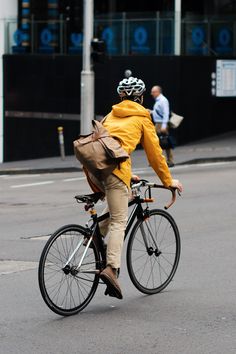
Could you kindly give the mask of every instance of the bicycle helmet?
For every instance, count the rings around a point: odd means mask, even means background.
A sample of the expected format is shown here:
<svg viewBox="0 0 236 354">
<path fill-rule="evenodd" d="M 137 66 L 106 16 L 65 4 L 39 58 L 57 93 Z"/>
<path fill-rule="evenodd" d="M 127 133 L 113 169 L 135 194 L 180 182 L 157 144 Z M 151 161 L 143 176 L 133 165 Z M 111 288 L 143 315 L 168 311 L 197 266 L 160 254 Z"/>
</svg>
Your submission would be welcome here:
<svg viewBox="0 0 236 354">
<path fill-rule="evenodd" d="M 145 86 L 144 82 L 142 80 L 131 76 L 132 74 L 133 73 L 129 70 L 126 70 L 125 73 L 126 78 L 119 82 L 119 84 L 117 88 L 117 91 L 120 97 L 122 98 L 126 96 L 130 97 L 135 96 L 142 96 L 146 89 Z"/>
</svg>

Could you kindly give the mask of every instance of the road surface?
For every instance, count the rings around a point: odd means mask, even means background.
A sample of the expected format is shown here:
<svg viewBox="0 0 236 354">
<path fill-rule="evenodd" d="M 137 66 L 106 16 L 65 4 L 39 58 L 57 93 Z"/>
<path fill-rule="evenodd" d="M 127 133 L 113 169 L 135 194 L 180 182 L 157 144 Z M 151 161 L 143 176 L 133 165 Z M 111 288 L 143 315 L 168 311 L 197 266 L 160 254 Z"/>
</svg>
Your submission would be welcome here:
<svg viewBox="0 0 236 354">
<path fill-rule="evenodd" d="M 172 171 L 174 176 L 184 183 L 184 193 L 170 210 L 179 227 L 182 241 L 182 250 L 180 264 L 173 281 L 164 292 L 153 296 L 145 296 L 135 289 L 128 277 L 125 262 L 125 249 L 123 256 L 123 266 L 120 279 L 124 295 L 122 301 L 103 296 L 104 287 L 100 286 L 93 300 L 84 311 L 74 317 L 62 318 L 51 312 L 44 303 L 40 294 L 37 281 L 37 267 L 40 254 L 48 235 L 64 224 L 75 223 L 84 224 L 88 217 L 84 213 L 81 205 L 77 204 L 73 198 L 75 194 L 89 192 L 85 179 L 81 173 L 5 176 L 0 176 L 0 223 L 1 227 L 0 240 L 0 354 L 49 354 L 82 353 L 111 354 L 142 353 L 169 354 L 223 354 L 236 353 L 236 280 L 235 276 L 236 262 L 235 252 L 236 234 L 236 186 L 236 162 L 204 165 L 175 167 Z M 143 178 L 156 182 L 156 177 L 148 166 L 135 172 Z M 156 198 L 155 207 L 162 207 L 169 197 L 166 191 L 155 193 Z M 100 212 L 103 207 L 101 202 L 97 208 Z"/>
</svg>

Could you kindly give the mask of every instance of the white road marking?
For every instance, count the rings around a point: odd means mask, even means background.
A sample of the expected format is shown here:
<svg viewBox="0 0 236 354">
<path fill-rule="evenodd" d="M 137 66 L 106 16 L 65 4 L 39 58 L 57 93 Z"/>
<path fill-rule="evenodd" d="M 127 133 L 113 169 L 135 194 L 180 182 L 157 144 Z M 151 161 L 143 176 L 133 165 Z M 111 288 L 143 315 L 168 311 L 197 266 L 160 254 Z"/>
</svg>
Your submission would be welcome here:
<svg viewBox="0 0 236 354">
<path fill-rule="evenodd" d="M 47 235 L 45 236 L 37 236 L 29 238 L 29 240 L 38 241 L 45 241 L 43 240 L 47 241 L 51 235 Z"/>
<path fill-rule="evenodd" d="M 24 261 L 2 260 L 4 261 L 0 261 L 0 275 L 4 275 L 17 272 L 28 270 L 36 269 L 38 266 L 38 262 Z"/>
<path fill-rule="evenodd" d="M 6 175 L 0 176 L 0 177 L 8 180 L 19 179 L 25 178 L 29 178 L 33 177 L 32 178 L 41 176 L 41 174 L 24 174 L 20 175 Z"/>
<path fill-rule="evenodd" d="M 202 152 L 207 151 L 205 152 L 214 151 L 229 151 L 233 149 L 233 147 L 229 146 L 222 147 L 224 146 L 219 147 L 215 146 L 207 147 L 198 147 L 194 146 L 196 147 L 187 148 L 179 147 L 178 150 L 179 153 L 184 152 L 182 153 L 197 152 Z"/>
<path fill-rule="evenodd" d="M 134 173 L 138 175 L 143 175 L 149 173 L 147 172 L 151 172 L 151 170 L 141 170 L 137 171 L 133 170 Z"/>
<path fill-rule="evenodd" d="M 18 185 L 13 185 L 9 187 L 11 188 L 22 188 L 36 186 L 43 185 L 52 184 L 56 182 L 54 181 L 43 181 L 41 182 L 33 183 Z"/>
<path fill-rule="evenodd" d="M 63 182 L 71 182 L 75 181 L 84 180 L 87 178 L 85 177 L 75 177 L 77 178 L 73 178 L 63 179 Z"/>
<path fill-rule="evenodd" d="M 182 165 L 178 165 L 173 168 L 169 170 L 174 171 L 178 169 L 194 168 L 203 167 L 211 167 L 223 165 L 232 164 L 232 161 L 225 161 L 221 162 L 216 162 L 202 163 L 190 164 Z"/>
<path fill-rule="evenodd" d="M 223 161 L 221 162 L 217 162 L 201 163 L 191 164 L 181 165 L 177 165 L 172 168 L 170 168 L 170 171 L 173 172 L 180 169 L 194 168 L 203 167 L 211 167 L 229 164 L 232 164 L 232 161 Z M 132 169 L 132 172 L 137 173 L 144 174 L 154 170 L 150 167 L 146 167 L 142 168 Z"/>
<path fill-rule="evenodd" d="M 204 163 L 196 164 L 196 166 L 205 167 L 213 166 L 217 166 L 229 164 L 232 164 L 232 161 L 223 161 L 225 162 L 220 162 Z"/>
</svg>

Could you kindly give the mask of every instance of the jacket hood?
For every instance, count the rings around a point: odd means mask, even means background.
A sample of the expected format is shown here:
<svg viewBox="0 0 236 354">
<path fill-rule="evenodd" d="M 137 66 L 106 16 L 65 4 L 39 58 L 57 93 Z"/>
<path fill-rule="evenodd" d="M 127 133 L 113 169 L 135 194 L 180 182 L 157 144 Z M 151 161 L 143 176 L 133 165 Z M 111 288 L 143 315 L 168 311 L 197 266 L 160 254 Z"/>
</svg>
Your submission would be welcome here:
<svg viewBox="0 0 236 354">
<path fill-rule="evenodd" d="M 148 111 L 141 105 L 137 103 L 130 100 L 125 100 L 117 104 L 112 106 L 112 114 L 117 117 L 124 118 L 131 116 L 142 116 L 150 118 L 150 115 Z"/>
</svg>

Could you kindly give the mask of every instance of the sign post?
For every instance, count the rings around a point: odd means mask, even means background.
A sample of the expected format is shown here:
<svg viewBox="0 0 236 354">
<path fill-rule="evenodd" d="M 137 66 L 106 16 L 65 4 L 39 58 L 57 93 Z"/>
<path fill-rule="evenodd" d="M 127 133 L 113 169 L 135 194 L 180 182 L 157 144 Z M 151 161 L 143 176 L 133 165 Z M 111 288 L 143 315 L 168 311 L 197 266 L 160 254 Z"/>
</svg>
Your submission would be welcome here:
<svg viewBox="0 0 236 354">
<path fill-rule="evenodd" d="M 83 50 L 81 80 L 81 97 L 80 132 L 82 134 L 88 134 L 91 130 L 91 121 L 94 117 L 94 73 L 92 69 L 91 56 L 91 42 L 93 38 L 93 23 L 94 17 L 93 0 L 84 0 L 83 3 L 84 12 L 83 21 Z"/>
</svg>

